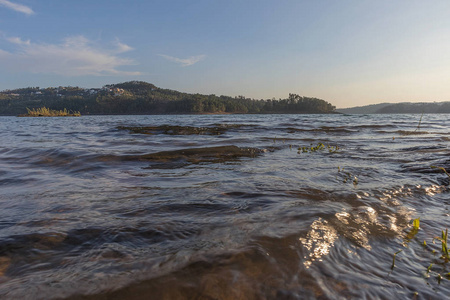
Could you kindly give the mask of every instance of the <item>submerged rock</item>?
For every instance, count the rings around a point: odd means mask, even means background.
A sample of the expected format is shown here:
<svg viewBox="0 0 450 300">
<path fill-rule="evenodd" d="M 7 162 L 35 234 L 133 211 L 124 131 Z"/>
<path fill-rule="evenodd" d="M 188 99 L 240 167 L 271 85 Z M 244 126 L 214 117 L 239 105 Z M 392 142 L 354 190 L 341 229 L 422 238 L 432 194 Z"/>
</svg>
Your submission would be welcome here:
<svg viewBox="0 0 450 300">
<path fill-rule="evenodd" d="M 126 160 L 131 160 L 148 161 L 161 164 L 170 163 L 172 167 L 187 164 L 207 162 L 216 163 L 230 161 L 238 159 L 242 157 L 255 157 L 263 152 L 259 149 L 253 148 L 242 148 L 235 146 L 218 146 L 216 147 L 211 147 L 193 148 L 170 151 L 165 151 L 142 155 L 130 156 L 126 157 Z"/>
<path fill-rule="evenodd" d="M 171 125 L 147 126 L 118 126 L 117 129 L 120 130 L 127 130 L 132 133 L 139 134 L 156 134 L 179 135 L 220 135 L 225 133 L 229 130 L 235 129 L 239 129 L 244 127 L 249 128 L 253 128 L 258 125 L 240 124 L 216 124 L 218 123 L 202 127 L 187 126 Z"/>
<path fill-rule="evenodd" d="M 141 126 L 134 127 L 120 126 L 116 129 L 123 130 L 127 130 L 132 133 L 147 134 L 156 134 L 179 135 L 218 135 L 223 134 L 227 131 L 227 127 L 222 126 L 206 127 L 179 126 L 175 125 L 163 125 L 159 126 Z"/>
</svg>

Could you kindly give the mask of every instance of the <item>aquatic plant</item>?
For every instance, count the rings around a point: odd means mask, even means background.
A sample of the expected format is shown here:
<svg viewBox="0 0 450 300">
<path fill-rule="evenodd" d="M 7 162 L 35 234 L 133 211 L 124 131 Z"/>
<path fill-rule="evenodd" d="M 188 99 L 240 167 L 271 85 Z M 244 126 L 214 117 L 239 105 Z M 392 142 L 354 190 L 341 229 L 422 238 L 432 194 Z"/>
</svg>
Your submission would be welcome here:
<svg viewBox="0 0 450 300">
<path fill-rule="evenodd" d="M 62 110 L 56 110 L 50 109 L 46 107 L 43 107 L 34 109 L 36 108 L 31 109 L 27 108 L 27 114 L 19 115 L 21 117 L 51 117 L 70 116 L 81 116 L 80 112 L 78 111 L 69 111 L 65 108 Z"/>
<path fill-rule="evenodd" d="M 339 149 L 340 148 L 336 145 L 337 146 L 326 145 L 326 147 L 323 143 L 319 142 L 316 146 L 313 146 L 311 143 L 309 147 L 303 146 L 305 147 L 299 147 L 298 150 L 298 154 L 303 153 L 311 153 L 319 151 L 322 151 L 326 149 L 331 153 L 337 152 Z"/>
<path fill-rule="evenodd" d="M 420 218 L 418 218 L 413 220 L 413 225 L 412 229 L 408 232 L 405 238 L 406 240 L 406 242 L 408 242 L 414 238 L 417 234 L 420 228 Z"/>
<path fill-rule="evenodd" d="M 341 173 L 343 177 L 343 183 L 347 183 L 350 180 L 352 180 L 353 186 L 354 184 L 355 188 L 358 183 L 359 182 L 357 176 L 356 176 L 351 173 L 344 170 L 344 168 L 341 169 L 338 165 L 338 173 Z"/>
<path fill-rule="evenodd" d="M 441 241 L 441 251 L 442 255 L 441 257 L 446 263 L 450 261 L 450 253 L 448 247 L 448 229 L 444 230 L 446 231 L 442 230 L 441 237 L 435 237 L 432 241 L 437 240 Z"/>
<path fill-rule="evenodd" d="M 395 266 L 395 263 L 396 255 L 403 251 L 404 250 L 400 250 L 396 252 L 395 252 L 393 256 L 393 262 L 392 260 L 391 270 L 393 270 Z"/>
<path fill-rule="evenodd" d="M 426 270 L 424 276 L 427 278 L 431 277 L 431 273 L 437 280 L 438 284 L 440 284 L 442 279 L 445 278 L 450 279 L 450 273 L 447 273 L 442 276 L 439 270 L 432 270 L 435 265 L 440 265 L 448 263 L 450 260 L 450 255 L 448 247 L 448 229 L 444 229 L 446 230 L 442 230 L 441 237 L 436 237 L 432 239 L 433 245 L 437 239 L 441 244 L 441 254 L 440 258 L 443 259 L 443 262 L 435 261 L 434 265 L 431 261 Z M 413 219 L 413 221 L 411 230 L 406 235 L 405 239 L 409 242 L 413 239 L 418 232 L 420 228 L 420 218 Z M 393 262 L 392 260 L 391 271 L 395 266 L 396 255 L 403 251 L 402 250 L 396 251 L 393 256 Z M 427 246 L 425 239 L 422 244 L 424 249 L 427 249 L 433 254 L 437 253 L 434 249 L 430 251 Z"/>
<path fill-rule="evenodd" d="M 431 168 L 435 169 L 439 169 L 442 170 L 450 179 L 450 175 L 445 168 L 432 165 Z"/>
<path fill-rule="evenodd" d="M 416 218 L 418 219 L 414 219 L 413 222 L 413 229 L 418 230 L 419 230 L 420 224 L 420 218 Z"/>
<path fill-rule="evenodd" d="M 429 266 L 427 269 L 427 274 L 429 274 L 433 265 L 431 262 Z"/>
<path fill-rule="evenodd" d="M 420 131 L 420 127 L 422 119 L 424 112 L 422 112 L 418 125 L 416 129 L 416 131 Z"/>
</svg>

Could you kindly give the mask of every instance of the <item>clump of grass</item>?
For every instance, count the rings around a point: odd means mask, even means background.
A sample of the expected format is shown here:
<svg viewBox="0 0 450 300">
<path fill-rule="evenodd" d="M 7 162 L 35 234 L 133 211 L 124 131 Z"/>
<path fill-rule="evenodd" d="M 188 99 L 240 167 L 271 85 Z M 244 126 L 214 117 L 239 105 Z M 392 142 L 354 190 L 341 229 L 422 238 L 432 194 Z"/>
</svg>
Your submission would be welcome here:
<svg viewBox="0 0 450 300">
<path fill-rule="evenodd" d="M 27 114 L 19 115 L 22 117 L 46 117 L 77 116 L 81 116 L 80 112 L 78 111 L 69 111 L 65 108 L 62 110 L 56 110 L 50 109 L 46 107 L 41 107 L 43 108 L 36 108 L 31 109 L 27 108 Z"/>
</svg>

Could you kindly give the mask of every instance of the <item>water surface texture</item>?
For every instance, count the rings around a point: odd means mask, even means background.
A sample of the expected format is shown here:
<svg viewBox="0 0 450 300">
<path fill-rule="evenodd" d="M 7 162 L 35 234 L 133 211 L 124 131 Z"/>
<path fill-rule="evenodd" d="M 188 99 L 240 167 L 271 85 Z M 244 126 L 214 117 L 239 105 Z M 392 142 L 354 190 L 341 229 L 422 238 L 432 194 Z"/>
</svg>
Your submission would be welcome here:
<svg viewBox="0 0 450 300">
<path fill-rule="evenodd" d="M 424 115 L 418 129 L 420 115 L 220 115 L 178 116 L 85 116 L 77 118 L 30 118 L 0 117 L 0 299 L 344 299 L 348 298 L 383 299 L 442 299 L 450 295 L 449 264 L 440 258 L 441 243 L 432 239 L 450 225 L 449 177 L 441 170 L 431 168 L 432 164 L 450 170 L 449 141 L 449 115 Z M 412 220 L 420 217 L 420 230 L 412 231 Z M 392 270 L 393 256 L 398 250 L 395 263 Z"/>
</svg>

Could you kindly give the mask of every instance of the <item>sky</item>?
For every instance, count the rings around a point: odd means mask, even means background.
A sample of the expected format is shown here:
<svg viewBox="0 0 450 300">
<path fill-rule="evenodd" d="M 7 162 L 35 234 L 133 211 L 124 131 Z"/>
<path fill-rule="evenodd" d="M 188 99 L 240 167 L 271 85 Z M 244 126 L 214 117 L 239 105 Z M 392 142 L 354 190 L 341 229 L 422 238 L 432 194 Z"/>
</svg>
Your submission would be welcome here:
<svg viewBox="0 0 450 300">
<path fill-rule="evenodd" d="M 133 80 L 146 81 L 160 87 L 184 92 L 236 96 L 241 95 L 256 99 L 287 98 L 289 93 L 323 99 L 340 108 L 387 102 L 417 102 L 450 101 L 450 1 L 380 0 L 375 1 L 355 0 L 183 0 L 76 0 L 0 0 L 0 90 L 30 87 L 76 86 L 90 88 Z"/>
</svg>

